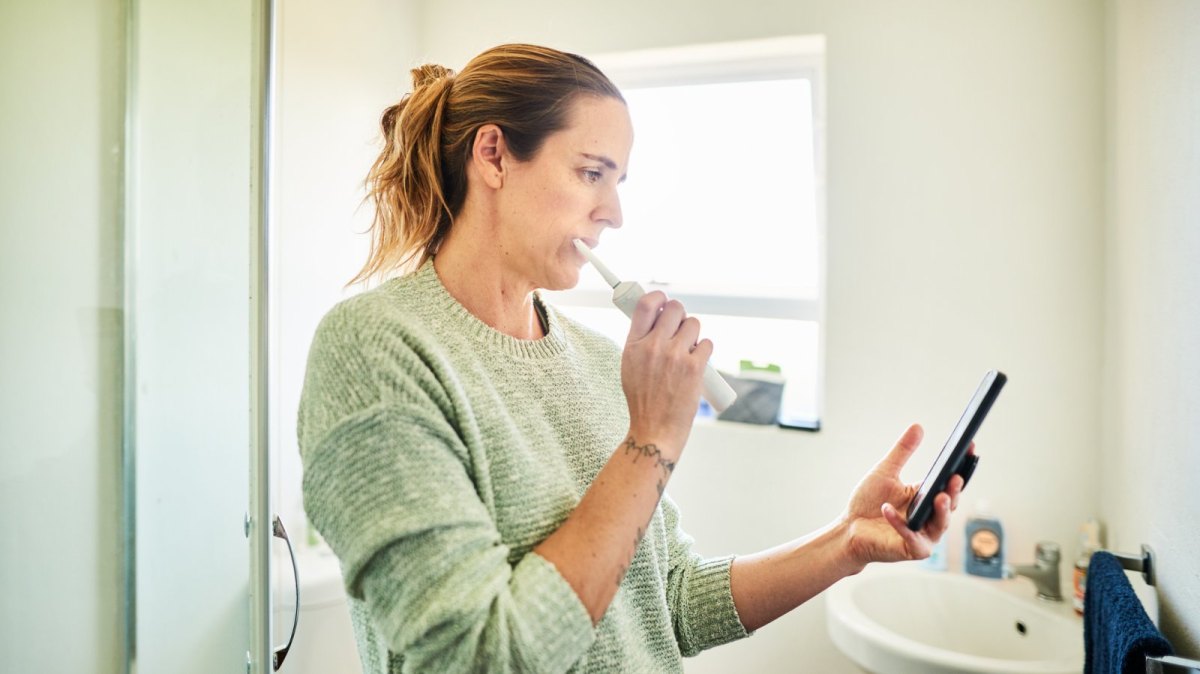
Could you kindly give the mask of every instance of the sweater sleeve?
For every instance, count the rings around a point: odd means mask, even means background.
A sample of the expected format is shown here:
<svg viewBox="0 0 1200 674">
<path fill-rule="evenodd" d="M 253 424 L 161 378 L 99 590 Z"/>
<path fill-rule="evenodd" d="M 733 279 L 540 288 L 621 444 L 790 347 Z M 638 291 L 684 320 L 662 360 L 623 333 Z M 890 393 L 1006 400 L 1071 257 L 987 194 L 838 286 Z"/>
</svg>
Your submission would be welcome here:
<svg viewBox="0 0 1200 674">
<path fill-rule="evenodd" d="M 693 656 L 704 650 L 752 635 L 743 626 L 733 601 L 730 582 L 731 556 L 706 559 L 691 550 L 694 540 L 680 528 L 678 508 L 668 496 L 664 495 L 661 504 L 669 541 L 670 568 L 667 589 L 667 599 L 676 638 L 682 654 L 686 657 Z"/>
<path fill-rule="evenodd" d="M 373 626 L 386 641 L 389 649 L 403 658 L 406 671 L 565 671 L 589 648 L 595 638 L 590 616 L 570 586 L 550 563 L 531 551 L 514 564 L 473 482 L 465 446 L 432 391 L 418 370 L 423 359 L 414 355 L 407 367 L 390 369 L 387 388 L 402 387 L 403 372 L 412 369 L 417 393 L 386 398 L 371 390 L 382 385 L 366 373 L 373 355 L 345 334 L 322 335 L 320 330 L 311 355 L 301 415 L 304 501 L 309 517 L 340 559 L 349 596 L 365 601 Z"/>
</svg>

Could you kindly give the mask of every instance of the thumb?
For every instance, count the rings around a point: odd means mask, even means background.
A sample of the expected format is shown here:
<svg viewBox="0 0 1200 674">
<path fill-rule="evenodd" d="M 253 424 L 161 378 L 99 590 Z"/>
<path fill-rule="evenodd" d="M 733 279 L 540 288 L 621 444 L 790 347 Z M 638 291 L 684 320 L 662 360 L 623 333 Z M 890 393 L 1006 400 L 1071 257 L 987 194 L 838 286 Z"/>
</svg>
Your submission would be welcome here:
<svg viewBox="0 0 1200 674">
<path fill-rule="evenodd" d="M 918 424 L 911 424 L 898 440 L 893 448 L 880 462 L 878 466 L 887 474 L 899 477 L 901 470 L 918 447 L 923 438 L 923 428 Z"/>
</svg>

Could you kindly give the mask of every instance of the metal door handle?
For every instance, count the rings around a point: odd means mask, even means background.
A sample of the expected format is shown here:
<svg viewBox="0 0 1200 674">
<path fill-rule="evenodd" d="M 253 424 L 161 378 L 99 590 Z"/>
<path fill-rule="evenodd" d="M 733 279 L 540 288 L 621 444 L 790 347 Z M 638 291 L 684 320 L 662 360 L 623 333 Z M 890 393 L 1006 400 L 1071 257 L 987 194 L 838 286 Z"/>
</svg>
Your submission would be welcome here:
<svg viewBox="0 0 1200 674">
<path fill-rule="evenodd" d="M 279 516 L 274 515 L 272 525 L 273 537 L 284 539 L 287 545 L 292 566 L 295 591 L 295 600 L 293 622 L 290 635 L 286 644 L 272 649 L 273 671 L 279 671 L 293 643 L 298 625 L 298 619 L 300 608 L 300 587 L 297 562 L 294 550 L 287 533 Z"/>
</svg>

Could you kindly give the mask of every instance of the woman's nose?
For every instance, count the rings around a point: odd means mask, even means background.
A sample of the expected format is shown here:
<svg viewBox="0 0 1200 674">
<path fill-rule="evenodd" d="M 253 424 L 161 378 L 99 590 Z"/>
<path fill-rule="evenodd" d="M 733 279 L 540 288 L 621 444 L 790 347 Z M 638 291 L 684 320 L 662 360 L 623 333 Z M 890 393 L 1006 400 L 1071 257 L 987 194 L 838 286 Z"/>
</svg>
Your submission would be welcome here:
<svg viewBox="0 0 1200 674">
<path fill-rule="evenodd" d="M 623 223 L 623 216 L 619 196 L 615 189 L 613 189 L 603 203 L 597 208 L 593 214 L 594 219 L 598 221 L 604 221 L 607 227 L 620 228 Z"/>
</svg>

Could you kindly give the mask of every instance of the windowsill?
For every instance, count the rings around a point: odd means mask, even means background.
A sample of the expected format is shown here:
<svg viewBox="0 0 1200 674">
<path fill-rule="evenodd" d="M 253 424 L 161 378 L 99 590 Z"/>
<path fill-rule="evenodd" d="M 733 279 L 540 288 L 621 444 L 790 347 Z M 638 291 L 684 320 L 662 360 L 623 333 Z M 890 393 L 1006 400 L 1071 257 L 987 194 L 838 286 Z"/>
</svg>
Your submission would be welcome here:
<svg viewBox="0 0 1200 674">
<path fill-rule="evenodd" d="M 815 433 L 820 431 L 820 424 L 819 420 L 810 425 L 756 424 L 732 421 L 725 421 L 714 418 L 698 418 L 694 422 L 693 429 L 718 435 L 727 434 L 731 436 L 748 435 L 781 434 L 792 434 L 796 432 Z"/>
</svg>

